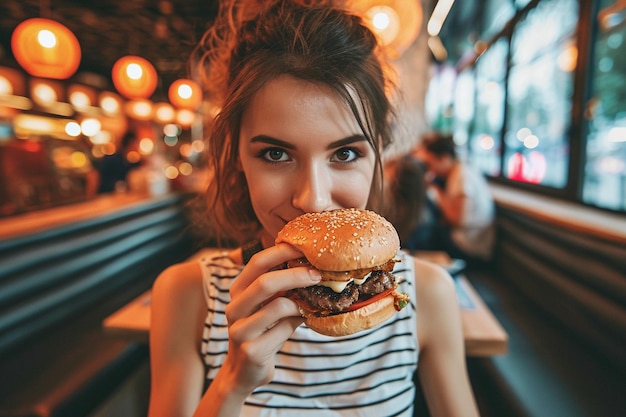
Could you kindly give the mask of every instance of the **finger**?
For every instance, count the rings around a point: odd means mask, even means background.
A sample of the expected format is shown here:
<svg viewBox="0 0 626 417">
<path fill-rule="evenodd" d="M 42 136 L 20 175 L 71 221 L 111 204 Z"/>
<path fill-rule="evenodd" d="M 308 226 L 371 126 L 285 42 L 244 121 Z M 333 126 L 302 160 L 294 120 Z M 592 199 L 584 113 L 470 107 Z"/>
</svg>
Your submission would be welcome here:
<svg viewBox="0 0 626 417">
<path fill-rule="evenodd" d="M 288 339 L 303 322 L 303 318 L 299 317 L 291 317 L 282 320 L 256 338 L 245 342 L 240 347 L 245 350 L 247 358 L 258 365 L 272 363 L 276 354 Z"/>
<path fill-rule="evenodd" d="M 291 289 L 307 287 L 319 283 L 321 276 L 318 270 L 305 267 L 299 267 L 282 270 L 268 272 L 260 276 L 243 291 L 237 294 L 231 292 L 231 301 L 226 309 L 227 318 L 231 324 L 242 318 L 250 315 L 260 309 L 263 304 L 276 297 L 277 294 L 281 294 Z"/>
<path fill-rule="evenodd" d="M 229 329 L 229 337 L 238 344 L 242 344 L 249 340 L 254 340 L 261 336 L 275 327 L 284 320 L 288 318 L 297 318 L 302 320 L 298 305 L 290 299 L 283 297 L 279 297 L 266 305 L 250 316 L 244 317 L 232 323 Z"/>
<path fill-rule="evenodd" d="M 274 355 L 281 349 L 285 342 L 304 321 L 304 318 L 300 317 L 289 317 L 278 322 L 259 337 L 258 340 L 260 346 L 266 346 L 271 349 L 270 353 Z"/>
<path fill-rule="evenodd" d="M 231 288 L 231 293 L 237 293 L 246 288 L 262 274 L 276 268 L 289 260 L 301 257 L 302 253 L 297 250 L 292 246 L 287 244 L 279 244 L 255 254 L 245 266 Z"/>
<path fill-rule="evenodd" d="M 272 378 L 277 353 L 281 348 L 285 342 L 301 324 L 303 319 L 299 317 L 291 317 L 282 320 L 268 330 L 259 337 L 245 341 L 243 343 L 233 346 L 229 345 L 229 355 L 234 353 L 235 367 L 242 370 L 244 378 L 248 378 L 253 377 L 252 381 L 247 384 L 254 388 L 259 386 L 258 376 L 263 378 L 262 384 L 268 383 Z M 234 343 L 233 339 L 229 339 L 231 343 Z M 258 377 L 254 379 L 253 374 Z"/>
</svg>

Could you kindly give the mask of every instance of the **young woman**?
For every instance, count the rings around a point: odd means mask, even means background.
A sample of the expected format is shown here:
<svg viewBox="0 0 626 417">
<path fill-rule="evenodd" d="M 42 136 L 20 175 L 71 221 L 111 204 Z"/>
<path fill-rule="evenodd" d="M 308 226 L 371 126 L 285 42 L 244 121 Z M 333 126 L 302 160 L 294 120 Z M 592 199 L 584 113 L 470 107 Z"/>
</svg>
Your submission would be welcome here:
<svg viewBox="0 0 626 417">
<path fill-rule="evenodd" d="M 377 209 L 381 194 L 381 152 L 390 142 L 390 105 L 386 97 L 383 73 L 376 49 L 376 39 L 357 17 L 326 5 L 311 6 L 294 1 L 259 1 L 255 9 L 249 1 L 237 9 L 227 6 L 214 25 L 202 61 L 207 86 L 214 88 L 212 99 L 222 99 L 221 111 L 213 122 L 209 138 L 209 160 L 215 174 L 207 192 L 207 217 L 221 236 L 254 243 L 195 262 L 171 266 L 158 277 L 153 289 L 150 341 L 152 371 L 150 416 L 412 416 L 415 390 L 412 379 L 416 368 L 432 416 L 477 416 L 477 410 L 466 372 L 459 310 L 452 281 L 443 270 L 415 260 L 400 251 L 395 274 L 400 278 L 402 290 L 411 293 L 412 304 L 387 322 L 371 330 L 341 338 L 322 336 L 305 327 L 297 305 L 277 292 L 316 284 L 321 279 L 318 271 L 305 267 L 282 269 L 276 267 L 302 255 L 288 244 L 273 244 L 276 235 L 286 222 L 303 213 L 350 207 Z"/>
</svg>

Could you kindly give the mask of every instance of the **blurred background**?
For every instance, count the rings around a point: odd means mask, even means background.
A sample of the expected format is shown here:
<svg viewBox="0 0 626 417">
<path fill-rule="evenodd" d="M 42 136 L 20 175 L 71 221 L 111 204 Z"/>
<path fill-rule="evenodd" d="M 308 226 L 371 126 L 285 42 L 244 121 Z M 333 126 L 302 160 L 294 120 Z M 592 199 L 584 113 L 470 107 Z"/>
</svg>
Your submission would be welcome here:
<svg viewBox="0 0 626 417">
<path fill-rule="evenodd" d="M 202 150 L 201 95 L 194 89 L 194 98 L 172 99 L 167 95 L 173 83 L 189 76 L 189 55 L 217 11 L 217 1 L 176 1 L 111 0 L 87 2 L 68 0 L 4 1 L 0 2 L 0 202 L 0 217 L 91 199 L 98 195 L 98 172 L 109 156 L 123 152 L 128 165 L 136 168 L 126 181 L 118 184 L 117 191 L 132 191 L 157 194 L 176 188 L 193 188 L 202 168 L 199 157 Z M 44 48 L 26 34 L 18 47 L 15 41 L 18 25 L 44 18 L 69 31 L 68 40 L 61 34 L 55 47 Z M 123 147 L 122 139 L 130 131 L 137 139 Z M 113 66 L 119 61 L 119 76 L 113 76 Z M 127 75 L 133 68 L 140 73 L 136 78 Z"/>
<path fill-rule="evenodd" d="M 400 116 L 396 134 L 398 143 L 392 154 L 408 151 L 425 130 L 435 129 L 454 133 L 461 155 L 493 181 L 605 210 L 621 212 L 626 211 L 626 96 L 624 43 L 626 11 L 622 0 L 532 0 L 396 1 L 352 0 L 345 3 L 368 18 L 388 45 L 400 94 L 396 97 Z M 169 89 L 176 80 L 192 78 L 187 59 L 217 11 L 218 1 L 102 0 L 83 2 L 76 0 L 3 0 L 0 4 L 0 172 L 0 217 L 90 197 L 89 180 L 79 179 L 105 155 L 115 152 L 124 133 L 132 130 L 138 138 L 131 160 L 155 155 L 157 169 L 165 172 L 167 188 L 194 181 L 192 171 L 201 167 L 202 125 L 217 110 L 199 96 L 185 103 L 172 101 Z M 78 52 L 69 53 L 69 46 L 59 45 L 56 60 L 72 67 L 59 74 L 28 68 L 27 60 L 57 54 L 27 41 L 11 46 L 17 27 L 26 20 L 44 18 L 64 26 L 78 42 Z M 124 57 L 135 57 L 148 65 L 143 79 L 125 84 L 114 65 Z"/>
</svg>

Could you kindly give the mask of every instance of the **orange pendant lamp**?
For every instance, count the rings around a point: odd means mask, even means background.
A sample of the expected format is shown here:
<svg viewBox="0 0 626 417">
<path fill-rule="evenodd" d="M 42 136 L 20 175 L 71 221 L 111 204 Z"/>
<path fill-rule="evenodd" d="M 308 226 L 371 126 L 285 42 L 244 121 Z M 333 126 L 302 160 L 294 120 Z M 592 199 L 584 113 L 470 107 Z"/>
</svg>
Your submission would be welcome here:
<svg viewBox="0 0 626 417">
<path fill-rule="evenodd" d="M 347 0 L 347 7 L 363 17 L 365 22 L 377 35 L 381 44 L 388 52 L 391 58 L 398 58 L 414 42 L 418 35 L 422 25 L 423 13 L 422 5 L 420 0 Z"/>
<path fill-rule="evenodd" d="M 168 96 L 171 103 L 177 108 L 184 109 L 194 110 L 198 108 L 202 101 L 202 92 L 200 86 L 195 81 L 188 79 L 178 79 L 171 84 L 168 91 Z"/>
<path fill-rule="evenodd" d="M 145 99 L 150 97 L 156 89 L 158 79 L 156 70 L 150 62 L 142 57 L 129 55 L 121 58 L 115 62 L 112 71 L 112 80 L 118 92 L 127 98 L 132 99 Z"/>
<path fill-rule="evenodd" d="M 78 68 L 81 58 L 80 44 L 74 34 L 65 26 L 55 21 L 42 18 L 32 18 L 20 23 L 13 32 L 11 42 L 11 47 L 16 60 L 31 76 L 55 79 L 66 79 L 72 76 Z"/>
</svg>

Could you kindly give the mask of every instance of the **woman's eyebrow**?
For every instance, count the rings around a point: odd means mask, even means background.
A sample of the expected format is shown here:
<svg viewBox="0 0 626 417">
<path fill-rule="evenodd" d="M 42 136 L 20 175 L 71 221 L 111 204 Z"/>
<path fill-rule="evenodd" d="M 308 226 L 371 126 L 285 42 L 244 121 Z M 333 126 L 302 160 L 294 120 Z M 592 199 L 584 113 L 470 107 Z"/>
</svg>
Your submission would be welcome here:
<svg viewBox="0 0 626 417">
<path fill-rule="evenodd" d="M 356 142 L 360 142 L 365 141 L 367 140 L 365 136 L 359 134 L 355 134 L 355 135 L 350 136 L 336 141 L 331 143 L 327 148 L 329 150 L 348 145 Z"/>
<path fill-rule="evenodd" d="M 258 135 L 251 138 L 250 143 L 263 143 L 267 144 L 281 147 L 289 149 L 297 149 L 294 145 L 288 142 L 275 138 L 265 135 Z"/>
<path fill-rule="evenodd" d="M 284 148 L 289 149 L 297 149 L 294 145 L 290 143 L 270 136 L 264 135 L 258 135 L 250 138 L 250 143 L 263 143 Z M 351 144 L 356 142 L 360 142 L 368 140 L 364 136 L 359 134 L 356 134 L 333 142 L 328 145 L 326 149 L 333 149 Z"/>
</svg>

